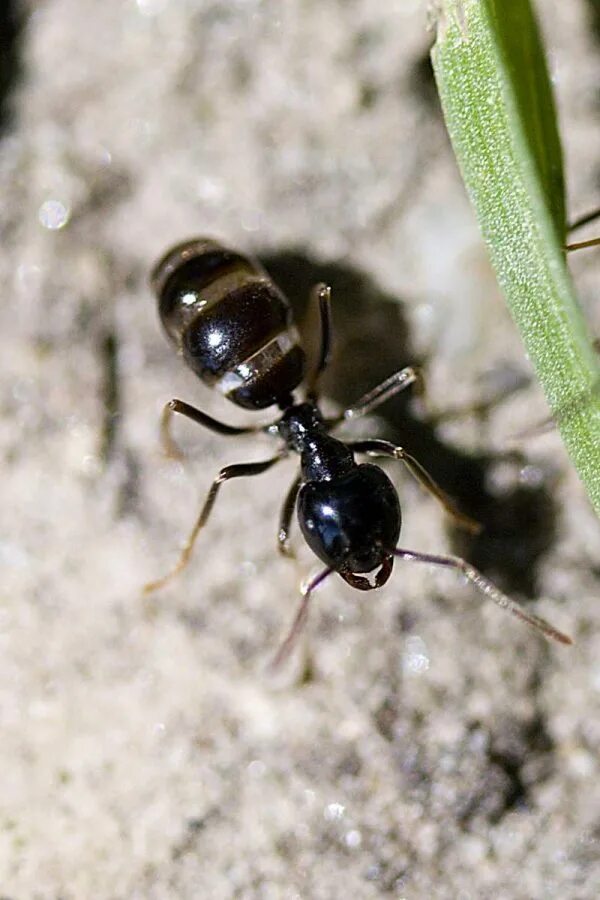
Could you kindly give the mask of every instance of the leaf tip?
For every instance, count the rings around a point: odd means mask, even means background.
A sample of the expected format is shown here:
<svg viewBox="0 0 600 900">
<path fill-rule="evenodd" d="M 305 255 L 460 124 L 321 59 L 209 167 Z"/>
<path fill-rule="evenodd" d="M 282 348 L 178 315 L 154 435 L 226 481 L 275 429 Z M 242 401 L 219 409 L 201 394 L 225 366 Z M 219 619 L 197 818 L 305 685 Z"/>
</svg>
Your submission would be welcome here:
<svg viewBox="0 0 600 900">
<path fill-rule="evenodd" d="M 436 31 L 436 42 L 440 42 L 445 40 L 449 31 L 454 29 L 458 34 L 459 42 L 467 42 L 469 38 L 468 31 L 468 15 L 467 6 L 470 0 L 431 0 L 427 13 L 427 24 L 428 30 Z"/>
</svg>

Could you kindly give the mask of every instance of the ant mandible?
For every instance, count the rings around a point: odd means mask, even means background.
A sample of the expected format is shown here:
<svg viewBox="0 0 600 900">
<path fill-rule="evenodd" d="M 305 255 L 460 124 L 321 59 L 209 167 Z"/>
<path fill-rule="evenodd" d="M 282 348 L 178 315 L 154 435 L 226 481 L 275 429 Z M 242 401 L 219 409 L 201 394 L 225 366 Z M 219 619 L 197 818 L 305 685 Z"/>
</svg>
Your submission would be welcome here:
<svg viewBox="0 0 600 900">
<path fill-rule="evenodd" d="M 208 385 L 215 387 L 240 408 L 258 411 L 277 404 L 282 415 L 271 425 L 260 427 L 234 427 L 218 421 L 185 402 L 174 398 L 165 405 L 161 425 L 162 443 L 168 456 L 180 456 L 169 431 L 172 414 L 177 413 L 219 434 L 233 436 L 263 431 L 281 440 L 279 452 L 265 461 L 225 466 L 217 475 L 175 567 L 165 576 L 144 586 L 146 594 L 164 586 L 188 564 L 197 536 L 207 522 L 222 484 L 231 479 L 262 474 L 292 452 L 300 455 L 300 470 L 284 501 L 279 522 L 278 547 L 281 553 L 290 556 L 289 533 L 295 508 L 303 536 L 325 568 L 304 587 L 295 619 L 273 662 L 278 666 L 289 652 L 307 617 L 311 594 L 331 573 L 337 573 L 352 587 L 365 591 L 380 587 L 388 581 L 396 558 L 454 568 L 484 595 L 551 639 L 569 645 L 573 641 L 542 618 L 527 612 L 466 561 L 458 557 L 418 552 L 397 546 L 401 525 L 401 510 L 396 488 L 379 466 L 355 463 L 354 455 L 383 456 L 402 461 L 414 478 L 437 499 L 458 526 L 475 533 L 481 526 L 460 512 L 418 461 L 402 448 L 380 438 L 345 442 L 330 435 L 336 425 L 369 413 L 403 389 L 422 381 L 418 369 L 407 367 L 389 377 L 338 416 L 326 418 L 318 406 L 318 382 L 328 363 L 331 349 L 330 288 L 320 283 L 313 289 L 313 301 L 319 305 L 321 328 L 320 350 L 316 366 L 307 378 L 305 402 L 296 402 L 293 393 L 305 379 L 306 359 L 288 301 L 257 262 L 207 238 L 197 238 L 175 246 L 159 262 L 150 276 L 165 331 L 189 367 Z"/>
</svg>

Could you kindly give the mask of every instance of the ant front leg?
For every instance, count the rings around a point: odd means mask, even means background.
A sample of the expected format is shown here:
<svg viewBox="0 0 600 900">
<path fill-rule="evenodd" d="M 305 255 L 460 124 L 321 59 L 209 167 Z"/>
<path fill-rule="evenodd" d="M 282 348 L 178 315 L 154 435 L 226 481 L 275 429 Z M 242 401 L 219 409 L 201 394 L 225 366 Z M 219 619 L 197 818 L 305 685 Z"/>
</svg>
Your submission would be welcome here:
<svg viewBox="0 0 600 900">
<path fill-rule="evenodd" d="M 291 522 L 296 503 L 297 498 L 302 482 L 301 476 L 298 476 L 292 484 L 285 499 L 281 512 L 277 539 L 279 552 L 283 555 L 289 558 L 293 558 L 295 553 L 290 549 L 289 539 L 289 534 L 291 526 Z"/>
<path fill-rule="evenodd" d="M 161 588 L 181 572 L 189 562 L 197 536 L 206 523 L 212 510 L 222 483 L 234 478 L 257 475 L 266 471 L 282 459 L 284 453 L 265 461 L 252 463 L 230 465 L 223 468 L 213 482 L 199 516 L 190 534 L 177 563 L 171 571 L 161 578 L 145 585 L 143 591 L 147 594 Z"/>
<path fill-rule="evenodd" d="M 178 399 L 172 399 L 164 406 L 161 421 L 161 438 L 163 451 L 168 458 L 180 460 L 184 456 L 172 437 L 170 427 L 172 416 L 176 413 L 182 415 L 220 435 L 230 436 L 253 433 L 259 430 L 253 427 L 238 427 L 227 425 L 216 420 L 192 406 Z"/>
<path fill-rule="evenodd" d="M 420 483 L 422 487 L 435 497 L 458 527 L 472 534 L 477 534 L 481 531 L 482 525 L 459 511 L 448 496 L 439 486 L 423 466 L 412 456 L 402 448 L 384 440 L 376 439 L 371 439 L 349 443 L 348 445 L 351 450 L 358 453 L 363 453 L 374 456 L 386 456 L 403 462 L 413 477 Z"/>
</svg>

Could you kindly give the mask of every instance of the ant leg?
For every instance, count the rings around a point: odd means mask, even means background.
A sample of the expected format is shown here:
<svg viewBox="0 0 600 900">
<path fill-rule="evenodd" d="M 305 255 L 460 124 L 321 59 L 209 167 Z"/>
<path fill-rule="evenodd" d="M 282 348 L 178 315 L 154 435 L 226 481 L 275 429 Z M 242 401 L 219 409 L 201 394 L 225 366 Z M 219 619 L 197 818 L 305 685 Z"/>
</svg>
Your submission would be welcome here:
<svg viewBox="0 0 600 900">
<path fill-rule="evenodd" d="M 307 383 L 307 395 L 308 399 L 315 401 L 318 394 L 318 383 L 330 360 L 331 356 L 332 339 L 331 334 L 332 330 L 331 313 L 331 288 L 322 283 L 314 287 L 311 295 L 313 299 L 318 301 L 320 318 L 321 336 L 320 351 L 318 361 Z"/>
<path fill-rule="evenodd" d="M 353 419 L 370 413 L 380 405 L 401 391 L 413 384 L 417 385 L 417 390 L 420 396 L 424 396 L 425 390 L 424 380 L 421 370 L 415 367 L 406 367 L 392 375 L 362 397 L 340 415 L 327 421 L 328 427 L 333 427 L 343 421 Z"/>
<path fill-rule="evenodd" d="M 482 529 L 481 524 L 462 513 L 455 507 L 452 501 L 420 463 L 402 448 L 384 440 L 376 439 L 372 439 L 348 443 L 349 448 L 356 452 L 376 456 L 383 456 L 390 457 L 403 462 L 411 474 L 421 485 L 425 489 L 435 497 L 458 527 L 472 534 L 478 534 Z"/>
<path fill-rule="evenodd" d="M 257 431 L 255 427 L 237 427 L 227 425 L 216 420 L 192 406 L 178 399 L 172 399 L 164 406 L 161 421 L 161 439 L 164 453 L 168 458 L 177 459 L 183 459 L 183 454 L 171 436 L 170 425 L 173 414 L 177 413 L 185 416 L 195 422 L 219 434 L 227 436 L 245 434 Z"/>
<path fill-rule="evenodd" d="M 420 562 L 454 568 L 459 571 L 483 594 L 488 597 L 500 607 L 507 610 L 527 624 L 543 633 L 547 637 L 569 646 L 573 643 L 572 639 L 555 628 L 543 618 L 527 613 L 522 606 L 502 592 L 480 572 L 460 557 L 435 555 L 406 550 L 401 548 L 396 548 L 394 555 L 400 558 Z"/>
<path fill-rule="evenodd" d="M 277 539 L 278 541 L 278 548 L 281 554 L 289 558 L 293 558 L 294 554 L 289 545 L 289 535 L 291 522 L 302 480 L 301 476 L 297 476 L 290 488 L 284 502 L 281 512 Z"/>
<path fill-rule="evenodd" d="M 257 475 L 267 470 L 282 459 L 283 455 L 282 454 L 265 461 L 251 463 L 230 465 L 223 468 L 213 482 L 199 516 L 185 544 L 177 563 L 171 571 L 161 578 L 145 585 L 143 591 L 147 594 L 161 588 L 182 571 L 189 561 L 197 536 L 206 523 L 214 505 L 219 490 L 222 483 L 233 478 Z"/>
<path fill-rule="evenodd" d="M 298 636 L 307 622 L 309 604 L 310 598 L 313 592 L 334 570 L 331 568 L 325 568 L 307 584 L 303 586 L 301 591 L 302 595 L 301 600 L 291 627 L 287 635 L 269 666 L 270 670 L 276 670 L 288 657 Z"/>
</svg>

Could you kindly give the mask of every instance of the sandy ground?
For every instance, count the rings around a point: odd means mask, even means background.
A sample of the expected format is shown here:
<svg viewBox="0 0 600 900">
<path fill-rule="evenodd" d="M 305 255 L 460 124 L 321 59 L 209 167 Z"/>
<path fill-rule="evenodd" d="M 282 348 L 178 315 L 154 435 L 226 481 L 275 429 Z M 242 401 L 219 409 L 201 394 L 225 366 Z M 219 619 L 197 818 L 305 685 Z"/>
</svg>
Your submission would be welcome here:
<svg viewBox="0 0 600 900">
<path fill-rule="evenodd" d="M 461 898 L 596 898 L 600 892 L 600 677 L 598 525 L 555 433 L 539 437 L 508 454 L 509 437 L 546 413 L 497 289 L 445 137 L 428 68 L 425 5 L 407 0 L 332 2 L 245 0 L 49 0 L 34 4 L 20 40 L 21 66 L 0 148 L 1 418 L 2 471 L 0 637 L 0 895 L 12 900 L 150 898 Z M 187 572 L 148 603 L 140 587 L 170 567 L 216 470 L 223 463 L 265 458 L 272 451 L 267 438 L 227 440 L 183 422 L 176 431 L 189 456 L 183 466 L 161 458 L 156 423 L 163 402 L 177 395 L 230 422 L 249 421 L 245 414 L 203 388 L 173 355 L 159 327 L 146 273 L 169 244 L 199 232 L 263 256 L 301 308 L 311 281 L 326 276 L 334 286 L 338 343 L 325 403 L 348 401 L 398 366 L 418 360 L 427 374 L 430 414 L 423 420 L 403 401 L 356 429 L 404 442 L 487 528 L 471 543 L 449 530 L 438 506 L 393 465 L 404 511 L 403 545 L 429 551 L 461 550 L 512 593 L 577 637 L 573 650 L 549 645 L 446 572 L 404 563 L 382 592 L 362 595 L 331 578 L 316 596 L 307 640 L 287 669 L 275 678 L 265 668 L 294 611 L 300 581 L 319 567 L 295 535 L 297 562 L 281 559 L 273 549 L 279 505 L 295 470 L 289 461 L 262 477 L 227 485 Z M 543 18 L 564 132 L 571 209 L 575 215 L 598 201 L 597 121 L 600 24 L 592 2 L 545 0 Z M 596 261 L 593 253 L 572 263 L 591 326 L 600 335 Z M 477 415 L 433 416 L 501 396 Z"/>
</svg>

